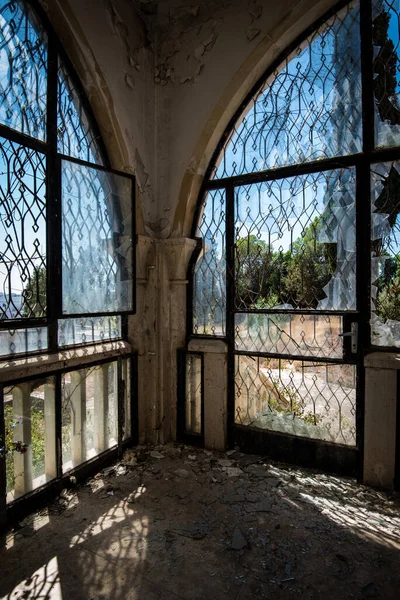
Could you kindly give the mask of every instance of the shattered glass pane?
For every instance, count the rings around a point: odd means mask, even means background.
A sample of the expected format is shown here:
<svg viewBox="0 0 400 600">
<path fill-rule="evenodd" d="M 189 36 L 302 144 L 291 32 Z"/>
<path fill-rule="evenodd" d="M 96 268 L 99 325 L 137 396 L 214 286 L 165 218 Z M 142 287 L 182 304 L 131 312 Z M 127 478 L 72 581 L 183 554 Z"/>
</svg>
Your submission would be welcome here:
<svg viewBox="0 0 400 600">
<path fill-rule="evenodd" d="M 371 305 L 371 341 L 374 345 L 400 347 L 400 202 L 400 161 L 372 165 L 371 184 Z"/>
<path fill-rule="evenodd" d="M 217 161 L 213 177 L 217 179 L 289 165 L 361 152 L 362 146 L 361 77 L 359 7 L 358 2 L 351 2 L 306 39 L 276 70 L 254 96 L 234 127 Z"/>
<path fill-rule="evenodd" d="M 400 145 L 400 13 L 398 1 L 388 0 L 373 0 L 373 33 L 374 55 L 373 66 L 375 106 L 375 124 L 376 146 L 383 147 Z"/>
<path fill-rule="evenodd" d="M 355 169 L 342 169 L 309 174 L 243 186 L 235 188 L 235 305 L 238 310 L 269 309 L 294 310 L 298 309 L 335 310 L 351 310 L 356 308 L 356 226 L 355 203 Z"/>
<path fill-rule="evenodd" d="M 342 317 L 333 315 L 299 315 L 287 313 L 282 314 L 238 313 L 235 316 L 235 348 L 240 351 L 257 352 L 265 352 L 279 354 L 287 354 L 295 356 L 308 356 L 338 358 L 343 358 L 343 338 L 339 336 L 342 332 Z"/>
<path fill-rule="evenodd" d="M 252 356 L 237 356 L 235 371 L 235 422 L 242 425 L 352 446 L 356 445 L 356 369 L 354 365 L 342 364 L 331 364 L 305 361 L 268 358 L 260 358 Z"/>
<path fill-rule="evenodd" d="M 132 208 L 132 182 L 130 178 L 62 160 L 62 261 L 63 314 L 89 314 L 125 311 L 130 311 L 133 307 L 133 231 Z"/>
<path fill-rule="evenodd" d="M 226 268 L 225 249 L 225 190 L 217 190 L 208 192 L 204 200 L 198 235 L 202 238 L 202 250 L 195 266 L 193 286 L 194 291 L 193 312 L 193 333 L 203 335 L 225 335 L 226 286 L 225 279 Z"/>
</svg>

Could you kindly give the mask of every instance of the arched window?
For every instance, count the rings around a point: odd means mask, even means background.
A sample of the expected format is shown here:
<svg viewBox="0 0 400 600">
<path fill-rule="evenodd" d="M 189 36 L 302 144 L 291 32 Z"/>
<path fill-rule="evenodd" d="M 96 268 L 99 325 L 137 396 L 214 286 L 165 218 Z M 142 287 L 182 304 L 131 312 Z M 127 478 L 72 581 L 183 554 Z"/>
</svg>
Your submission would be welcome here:
<svg viewBox="0 0 400 600">
<path fill-rule="evenodd" d="M 398 242 L 400 227 L 400 59 L 399 12 L 390 0 L 341 3 L 295 42 L 266 73 L 230 123 L 213 158 L 200 197 L 194 235 L 202 239 L 202 248 L 194 267 L 189 311 L 192 315 L 192 336 L 224 337 L 229 347 L 230 423 L 238 439 L 252 428 L 359 448 L 361 431 L 356 426 L 362 412 L 361 391 L 358 374 L 366 351 L 375 347 L 400 347 L 400 249 Z"/>
<path fill-rule="evenodd" d="M 133 256 L 132 177 L 110 171 L 106 152 L 86 99 L 74 75 L 68 60 L 60 48 L 53 33 L 28 1 L 0 1 L 0 239 L 0 356 L 30 351 L 56 350 L 58 346 L 92 342 L 102 339 L 121 337 L 121 314 L 134 311 L 133 276 Z"/>
<path fill-rule="evenodd" d="M 0 0 L 0 361 L 2 384 L 0 388 L 0 523 L 4 517 L 6 501 L 12 509 L 15 500 L 74 470 L 90 468 L 84 463 L 105 452 L 118 452 L 135 436 L 133 402 L 133 357 L 128 347 L 120 353 L 102 344 L 100 357 L 97 346 L 90 352 L 86 349 L 69 351 L 69 347 L 124 338 L 126 334 L 127 316 L 135 310 L 134 277 L 134 177 L 111 170 L 103 143 L 88 103 L 70 64 L 46 18 L 36 3 L 26 0 Z M 22 379 L 7 368 L 10 356 L 16 359 L 29 353 L 40 355 L 23 363 L 27 370 Z M 50 353 L 45 361 L 40 354 Z M 78 357 L 78 365 L 70 363 Z"/>
</svg>

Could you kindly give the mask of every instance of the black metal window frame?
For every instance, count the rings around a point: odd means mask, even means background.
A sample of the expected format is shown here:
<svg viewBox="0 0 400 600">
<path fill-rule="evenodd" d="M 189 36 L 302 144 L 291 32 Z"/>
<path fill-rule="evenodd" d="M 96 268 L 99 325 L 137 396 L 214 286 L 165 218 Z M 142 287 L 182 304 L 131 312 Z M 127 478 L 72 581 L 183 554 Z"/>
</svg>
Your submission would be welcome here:
<svg viewBox="0 0 400 600">
<path fill-rule="evenodd" d="M 337 3 L 293 41 L 274 61 L 252 88 L 234 114 L 224 132 L 212 156 L 201 187 L 193 222 L 192 237 L 199 243 L 188 268 L 187 342 L 191 339 L 207 339 L 214 338 L 226 340 L 230 348 L 234 349 L 234 314 L 242 312 L 270 314 L 277 313 L 290 313 L 294 311 L 282 309 L 250 309 L 244 312 L 234 307 L 235 290 L 234 271 L 234 190 L 239 186 L 277 180 L 289 177 L 328 171 L 334 169 L 355 167 L 356 173 L 356 249 L 357 253 L 356 266 L 357 273 L 356 310 L 337 311 L 295 310 L 296 314 L 357 316 L 359 324 L 359 348 L 362 355 L 372 352 L 397 352 L 398 348 L 390 346 L 374 346 L 371 342 L 370 320 L 371 314 L 371 261 L 364 258 L 370 256 L 371 242 L 371 218 L 370 209 L 371 203 L 370 168 L 374 163 L 394 161 L 400 159 L 400 147 L 374 149 L 374 108 L 373 79 L 372 0 L 360 0 L 361 60 L 362 120 L 363 129 L 362 152 L 350 155 L 312 161 L 245 174 L 216 179 L 211 179 L 216 164 L 237 122 L 252 99 L 284 61 L 312 34 L 339 11 L 350 4 L 349 0 L 342 1 Z M 209 191 L 225 190 L 226 200 L 225 235 L 226 249 L 226 335 L 200 334 L 193 332 L 194 271 L 202 247 L 202 238 L 198 237 L 198 225 L 200 221 L 202 206 Z M 260 353 L 264 356 L 284 358 L 284 355 L 276 355 L 269 353 Z M 345 354 L 349 355 L 349 344 L 345 342 Z M 309 360 L 311 357 L 299 357 L 299 359 Z M 326 360 L 335 362 L 333 358 Z"/>
<path fill-rule="evenodd" d="M 42 154 L 46 157 L 46 243 L 47 249 L 46 282 L 47 312 L 46 316 L 0 320 L 0 330 L 16 331 L 31 328 L 48 328 L 48 343 L 45 349 L 30 352 L 12 353 L 0 357 L 0 361 L 7 361 L 11 357 L 35 356 L 59 351 L 60 347 L 66 350 L 78 347 L 95 345 L 98 341 L 75 343 L 62 346 L 58 343 L 59 320 L 83 318 L 87 319 L 119 316 L 121 320 L 121 336 L 112 338 L 113 341 L 126 339 L 128 331 L 128 316 L 136 313 L 136 292 L 135 275 L 132 279 L 132 309 L 127 310 L 78 314 L 62 314 L 62 254 L 61 242 L 62 219 L 61 200 L 62 196 L 61 181 L 62 162 L 66 161 L 105 173 L 122 176 L 131 181 L 132 191 L 131 203 L 132 209 L 132 272 L 135 274 L 136 252 L 135 191 L 135 179 L 133 175 L 112 169 L 102 137 L 92 110 L 80 81 L 48 18 L 37 0 L 24 0 L 24 4 L 34 12 L 47 36 L 47 106 L 46 141 L 41 141 L 0 124 L 0 137 Z M 59 152 L 57 135 L 58 119 L 58 75 L 59 63 L 65 67 L 84 111 L 88 119 L 90 131 L 101 159 L 102 165 L 85 161 Z"/>
<path fill-rule="evenodd" d="M 363 466 L 364 390 L 365 384 L 364 357 L 371 352 L 398 352 L 398 347 L 373 345 L 371 341 L 371 196 L 371 166 L 376 163 L 400 160 L 400 147 L 375 148 L 374 120 L 373 27 L 372 0 L 360 0 L 362 142 L 362 151 L 353 154 L 269 169 L 268 170 L 216 179 L 212 178 L 218 160 L 242 114 L 251 101 L 267 81 L 280 66 L 304 41 L 338 12 L 352 3 L 347 0 L 342 0 L 337 3 L 293 41 L 274 61 L 249 92 L 229 122 L 210 160 L 200 191 L 193 221 L 192 238 L 198 242 L 188 268 L 187 323 L 186 348 L 191 339 L 219 339 L 226 342 L 228 349 L 228 415 L 228 445 L 238 444 L 249 451 L 267 454 L 272 458 L 362 477 Z M 244 185 L 279 180 L 283 178 L 352 167 L 356 170 L 356 191 L 355 196 L 356 216 L 356 309 L 343 311 L 316 310 L 252 309 L 242 311 L 235 309 L 235 188 Z M 352 364 L 357 368 L 356 401 L 356 432 L 355 447 L 314 440 L 235 424 L 235 358 L 241 354 L 269 358 L 301 360 L 308 362 L 318 361 L 318 357 L 302 356 L 292 356 L 267 352 L 238 351 L 235 347 L 235 314 L 242 312 L 266 314 L 326 315 L 333 314 L 343 318 L 343 331 L 349 331 L 352 320 L 358 322 L 358 349 L 355 355 L 351 352 L 350 338 L 343 338 L 343 358 L 322 358 L 326 364 Z M 225 193 L 225 243 L 226 281 L 225 330 L 224 335 L 197 333 L 194 329 L 195 267 L 203 246 L 203 240 L 197 235 L 203 208 L 208 193 L 219 189 Z"/>
</svg>

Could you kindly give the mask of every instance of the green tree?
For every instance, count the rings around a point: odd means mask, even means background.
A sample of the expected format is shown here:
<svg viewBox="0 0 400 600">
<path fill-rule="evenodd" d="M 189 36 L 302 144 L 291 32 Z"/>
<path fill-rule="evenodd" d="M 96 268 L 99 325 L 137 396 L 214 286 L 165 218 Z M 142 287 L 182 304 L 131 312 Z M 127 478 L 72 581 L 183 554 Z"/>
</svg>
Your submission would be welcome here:
<svg viewBox="0 0 400 600">
<path fill-rule="evenodd" d="M 236 286 L 237 306 L 241 308 L 269 308 L 282 304 L 290 304 L 299 308 L 315 308 L 320 300 L 325 297 L 324 288 L 332 277 L 336 269 L 337 257 L 337 245 L 318 242 L 318 232 L 324 226 L 322 217 L 317 217 L 303 232 L 301 236 L 295 241 L 291 249 L 286 251 L 274 252 L 265 241 L 259 239 L 254 235 L 239 239 L 236 245 Z"/>
<path fill-rule="evenodd" d="M 38 268 L 35 268 L 32 275 L 29 279 L 23 293 L 23 311 L 22 316 L 27 317 L 41 317 L 45 315 L 46 303 L 47 296 L 46 289 L 46 284 L 47 280 L 45 267 Z"/>
<path fill-rule="evenodd" d="M 336 269 L 337 253 L 337 244 L 318 243 L 318 233 L 324 225 L 323 219 L 317 217 L 303 232 L 301 236 L 294 242 L 292 250 L 287 258 L 287 273 L 284 281 L 281 296 L 283 301 L 299 308 L 316 308 L 319 301 L 325 297 L 324 288 L 332 277 Z"/>
<path fill-rule="evenodd" d="M 284 253 L 274 251 L 265 241 L 258 239 L 256 235 L 251 235 L 240 239 L 236 242 L 235 255 L 236 302 L 238 307 L 245 308 L 256 307 L 261 308 L 274 306 L 280 303 L 280 295 L 281 281 L 285 274 L 285 264 L 286 258 Z"/>
</svg>

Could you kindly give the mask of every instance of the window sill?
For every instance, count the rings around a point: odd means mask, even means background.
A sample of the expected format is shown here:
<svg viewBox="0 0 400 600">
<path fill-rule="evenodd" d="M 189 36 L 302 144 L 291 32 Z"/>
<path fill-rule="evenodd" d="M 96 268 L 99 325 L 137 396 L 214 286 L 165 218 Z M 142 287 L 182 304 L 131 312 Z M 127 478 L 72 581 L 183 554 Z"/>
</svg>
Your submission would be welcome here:
<svg viewBox="0 0 400 600">
<path fill-rule="evenodd" d="M 23 378 L 32 377 L 58 370 L 73 367 L 78 367 L 91 364 L 106 359 L 129 354 L 133 351 L 129 342 L 119 341 L 94 344 L 89 346 L 70 349 L 63 349 L 58 352 L 39 355 L 28 357 L 7 359 L 0 361 L 0 383 L 17 380 Z"/>
</svg>

